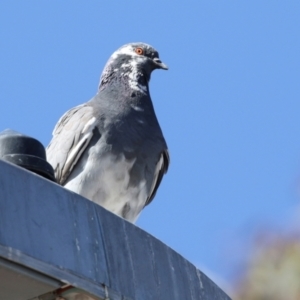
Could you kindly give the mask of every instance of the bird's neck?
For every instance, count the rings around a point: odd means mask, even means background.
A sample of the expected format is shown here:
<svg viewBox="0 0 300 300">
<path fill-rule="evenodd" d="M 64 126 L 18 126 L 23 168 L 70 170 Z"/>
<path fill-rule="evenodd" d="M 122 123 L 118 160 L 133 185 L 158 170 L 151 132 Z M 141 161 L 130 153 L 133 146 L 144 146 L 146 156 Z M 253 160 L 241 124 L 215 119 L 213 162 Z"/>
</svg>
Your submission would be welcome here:
<svg viewBox="0 0 300 300">
<path fill-rule="evenodd" d="M 144 74 L 138 71 L 139 70 L 132 69 L 131 71 L 124 75 L 125 82 L 129 85 L 128 86 L 132 91 L 133 92 L 139 92 L 143 94 L 147 94 L 149 93 L 148 88 L 148 81 Z"/>
<path fill-rule="evenodd" d="M 136 92 L 143 94 L 149 94 L 149 88 L 148 84 L 150 77 L 145 74 L 140 70 L 139 70 L 137 66 L 130 64 L 123 64 L 120 66 L 115 66 L 115 67 L 111 65 L 106 68 L 103 72 L 101 77 L 99 87 L 99 91 L 103 90 L 107 87 L 111 85 L 123 85 L 127 91 Z"/>
</svg>

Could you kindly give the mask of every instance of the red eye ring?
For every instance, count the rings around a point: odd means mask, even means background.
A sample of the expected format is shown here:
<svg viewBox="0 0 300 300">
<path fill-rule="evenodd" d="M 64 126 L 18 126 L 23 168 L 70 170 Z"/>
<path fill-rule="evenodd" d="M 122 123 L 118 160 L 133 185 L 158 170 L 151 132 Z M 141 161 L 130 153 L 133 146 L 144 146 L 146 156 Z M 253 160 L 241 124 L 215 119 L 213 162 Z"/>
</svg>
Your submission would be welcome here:
<svg viewBox="0 0 300 300">
<path fill-rule="evenodd" d="M 142 48 L 138 47 L 139 48 L 135 48 L 135 52 L 139 55 L 143 55 L 144 52 Z"/>
</svg>

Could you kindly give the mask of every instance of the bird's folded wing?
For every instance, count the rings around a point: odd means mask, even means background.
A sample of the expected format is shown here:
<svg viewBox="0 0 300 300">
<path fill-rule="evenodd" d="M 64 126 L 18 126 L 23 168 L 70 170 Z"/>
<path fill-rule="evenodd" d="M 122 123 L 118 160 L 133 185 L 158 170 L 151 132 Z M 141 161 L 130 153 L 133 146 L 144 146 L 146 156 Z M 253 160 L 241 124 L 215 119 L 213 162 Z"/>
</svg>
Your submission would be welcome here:
<svg viewBox="0 0 300 300">
<path fill-rule="evenodd" d="M 168 169 L 170 162 L 170 158 L 168 149 L 167 149 L 162 152 L 159 160 L 157 164 L 156 165 L 154 176 L 154 178 L 150 192 L 150 194 L 145 204 L 145 206 L 149 204 L 153 199 L 161 182 L 164 175 L 168 170 Z"/>
<path fill-rule="evenodd" d="M 60 119 L 54 129 L 52 139 L 46 150 L 47 154 L 47 159 L 54 168 L 56 180 L 60 184 L 64 184 L 73 169 L 73 168 L 86 148 L 93 135 L 93 131 L 96 125 L 96 119 L 93 115 L 93 108 L 84 104 L 73 108 L 66 112 Z"/>
</svg>

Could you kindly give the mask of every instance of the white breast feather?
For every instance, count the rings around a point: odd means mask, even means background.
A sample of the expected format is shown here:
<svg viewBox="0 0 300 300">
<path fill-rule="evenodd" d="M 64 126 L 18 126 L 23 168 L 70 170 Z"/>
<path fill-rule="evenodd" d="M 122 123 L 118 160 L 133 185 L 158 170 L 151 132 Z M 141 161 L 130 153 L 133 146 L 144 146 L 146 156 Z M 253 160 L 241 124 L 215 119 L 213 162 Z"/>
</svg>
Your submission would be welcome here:
<svg viewBox="0 0 300 300">
<path fill-rule="evenodd" d="M 134 222 L 145 205 L 149 191 L 147 191 L 146 180 L 142 179 L 138 186 L 129 186 L 130 175 L 130 171 L 136 159 L 127 160 L 124 155 L 120 155 L 118 158 L 109 156 L 103 157 L 98 160 L 95 153 L 95 156 L 89 155 L 87 161 L 82 161 L 83 170 L 67 183 L 65 187 L 101 205 L 116 214 L 124 217 L 123 212 L 124 206 L 127 205 L 128 209 L 125 218 L 131 222 Z M 97 164 L 97 168 L 95 168 L 95 164 Z"/>
</svg>

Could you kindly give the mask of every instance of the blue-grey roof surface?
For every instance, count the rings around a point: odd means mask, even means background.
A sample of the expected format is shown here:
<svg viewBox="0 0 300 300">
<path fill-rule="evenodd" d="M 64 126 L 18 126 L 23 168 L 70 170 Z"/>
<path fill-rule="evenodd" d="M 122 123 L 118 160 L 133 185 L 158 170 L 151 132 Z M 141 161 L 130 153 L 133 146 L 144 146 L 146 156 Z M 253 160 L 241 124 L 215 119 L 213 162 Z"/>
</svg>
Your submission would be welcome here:
<svg viewBox="0 0 300 300">
<path fill-rule="evenodd" d="M 109 212 L 100 206 L 50 181 L 28 171 L 0 160 L 0 257 L 19 264 L 47 275 L 52 278 L 72 285 L 99 297 L 109 297 L 109 299 L 173 299 L 210 299 L 226 300 L 230 298 L 199 270 L 180 255 L 152 236 L 134 225 Z"/>
</svg>

